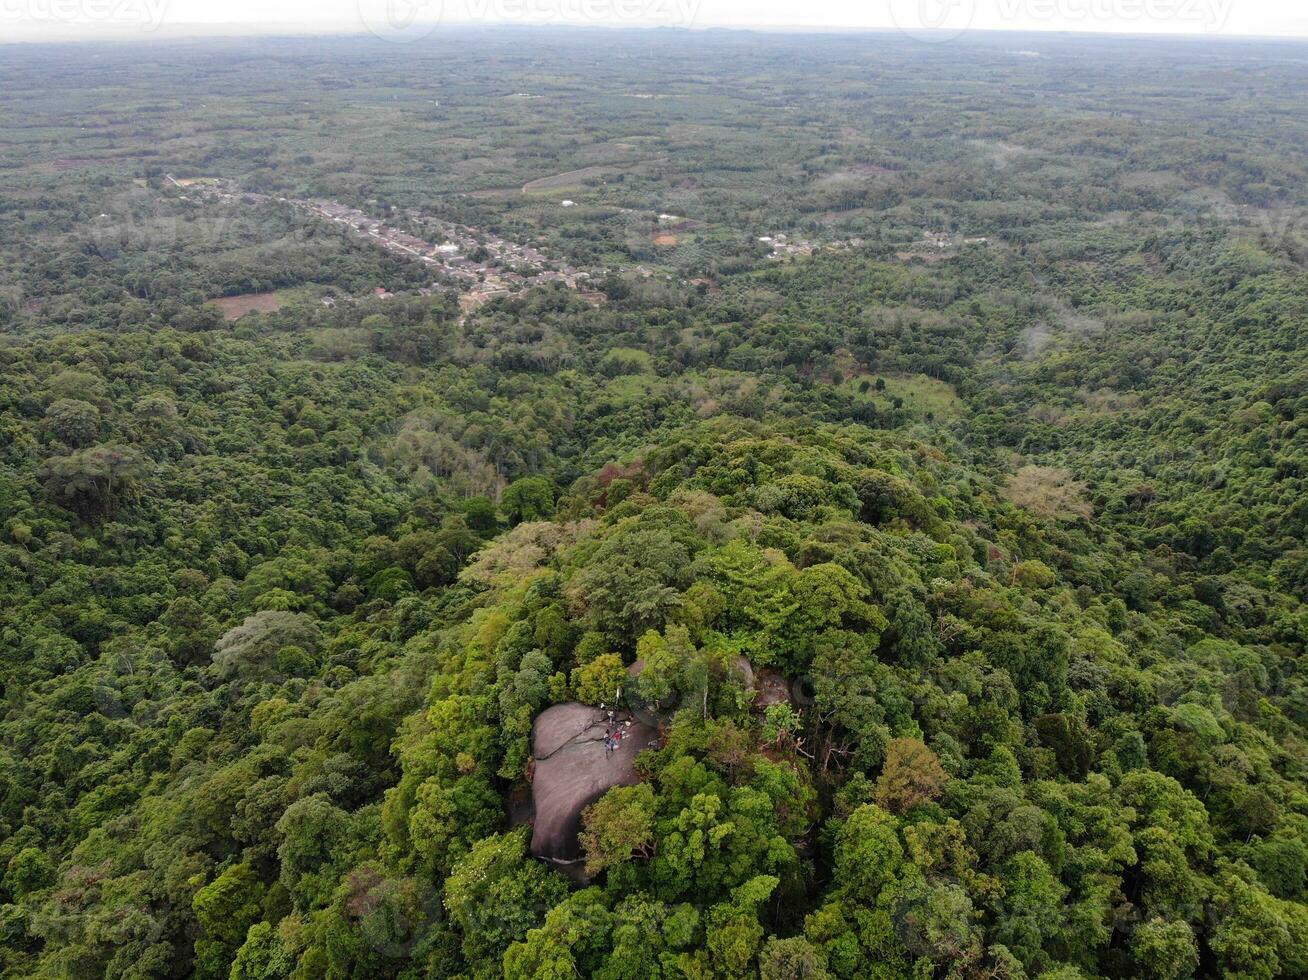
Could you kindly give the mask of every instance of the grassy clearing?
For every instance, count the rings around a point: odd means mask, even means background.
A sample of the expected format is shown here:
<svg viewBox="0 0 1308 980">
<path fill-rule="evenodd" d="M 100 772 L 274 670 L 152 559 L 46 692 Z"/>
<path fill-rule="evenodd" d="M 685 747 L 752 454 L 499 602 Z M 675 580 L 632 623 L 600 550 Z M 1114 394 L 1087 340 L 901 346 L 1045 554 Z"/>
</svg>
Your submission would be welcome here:
<svg viewBox="0 0 1308 980">
<path fill-rule="evenodd" d="M 611 166 L 597 165 L 535 179 L 524 184 L 521 191 L 525 194 L 556 193 L 563 191 L 580 191 L 585 185 L 586 180 L 601 177 L 607 174 L 616 172 L 620 169 Z"/>
<path fill-rule="evenodd" d="M 211 298 L 207 302 L 220 308 L 229 322 L 251 313 L 274 312 L 293 303 L 300 302 L 317 297 L 322 291 L 319 287 L 308 285 L 291 287 L 270 291 Z"/>
<path fill-rule="evenodd" d="M 902 399 L 903 405 L 916 415 L 926 416 L 928 413 L 938 418 L 961 417 L 967 411 L 951 384 L 920 374 L 888 374 L 864 373 L 843 382 L 841 388 L 857 397 L 864 398 L 888 409 L 892 406 L 895 398 Z M 884 382 L 884 389 L 878 389 L 878 379 Z"/>
<path fill-rule="evenodd" d="M 226 320 L 233 321 L 250 313 L 274 312 L 282 307 L 284 300 L 275 290 L 270 292 L 250 293 L 233 296 L 211 298 L 208 302 L 220 308 Z"/>
</svg>

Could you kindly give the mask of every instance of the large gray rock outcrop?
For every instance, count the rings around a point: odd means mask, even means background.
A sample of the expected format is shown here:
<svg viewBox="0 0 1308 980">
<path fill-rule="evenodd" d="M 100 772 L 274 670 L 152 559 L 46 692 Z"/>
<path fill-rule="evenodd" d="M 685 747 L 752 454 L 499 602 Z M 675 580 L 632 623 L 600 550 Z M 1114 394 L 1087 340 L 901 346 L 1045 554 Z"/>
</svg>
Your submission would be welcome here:
<svg viewBox="0 0 1308 980">
<path fill-rule="evenodd" d="M 616 719 L 625 733 L 612 754 L 605 750 L 606 712 L 580 703 L 564 703 L 547 708 L 534 721 L 532 739 L 534 766 L 532 785 L 534 820 L 531 853 L 560 866 L 579 865 L 583 856 L 578 838 L 582 811 L 614 786 L 633 785 L 641 781 L 634 764 L 635 757 L 657 740 L 655 730 L 635 720 L 628 726 L 621 724 L 629 717 L 620 713 Z"/>
</svg>

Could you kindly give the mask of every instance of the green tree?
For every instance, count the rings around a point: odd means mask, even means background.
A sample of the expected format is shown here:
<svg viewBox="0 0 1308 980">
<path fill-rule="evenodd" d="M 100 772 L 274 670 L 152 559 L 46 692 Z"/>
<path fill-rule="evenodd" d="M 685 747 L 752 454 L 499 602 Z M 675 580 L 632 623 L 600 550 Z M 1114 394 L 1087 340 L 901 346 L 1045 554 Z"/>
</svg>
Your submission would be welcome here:
<svg viewBox="0 0 1308 980">
<path fill-rule="evenodd" d="M 582 702 L 593 705 L 614 703 L 620 692 L 627 684 L 627 672 L 620 656 L 611 653 L 602 655 L 572 671 L 571 684 L 575 697 Z"/>
<path fill-rule="evenodd" d="M 773 937 L 767 941 L 759 955 L 760 977 L 764 980 L 826 980 L 830 975 L 827 969 L 823 952 L 803 937 L 781 939 Z"/>
<path fill-rule="evenodd" d="M 236 864 L 230 866 L 211 882 L 196 893 L 192 901 L 192 908 L 202 932 L 195 945 L 197 975 L 208 977 L 225 977 L 235 953 L 245 940 L 247 929 L 261 918 L 264 886 L 247 864 Z"/>
<path fill-rule="evenodd" d="M 1022 851 L 1011 858 L 1003 865 L 1001 876 L 1004 892 L 993 936 L 1016 956 L 1028 970 L 1042 971 L 1053 965 L 1045 947 L 1064 927 L 1063 903 L 1068 892 L 1043 859 L 1032 851 Z"/>
<path fill-rule="evenodd" d="M 48 855 L 40 849 L 33 847 L 26 847 L 9 859 L 2 882 L 4 889 L 15 899 L 22 899 L 31 893 L 48 887 L 56 881 L 56 868 Z"/>
<path fill-rule="evenodd" d="M 110 444 L 79 450 L 68 455 L 51 458 L 41 467 L 40 477 L 51 498 L 86 518 L 104 518 L 114 515 L 123 499 L 133 495 L 146 472 L 146 463 L 134 448 Z"/>
<path fill-rule="evenodd" d="M 882 890 L 896 882 L 904 864 L 904 851 L 898 835 L 898 820 L 879 806 L 865 804 L 854 811 L 839 827 L 836 834 L 834 854 L 835 880 L 844 895 L 868 905 L 875 905 Z"/>
<path fill-rule="evenodd" d="M 1198 952 L 1192 931 L 1186 923 L 1154 918 L 1138 925 L 1132 937 L 1131 949 L 1134 962 L 1142 975 L 1167 980 L 1180 980 L 1192 976 L 1198 964 Z"/>
<path fill-rule="evenodd" d="M 276 665 L 278 652 L 287 647 L 295 647 L 312 652 L 318 647 L 320 632 L 316 623 L 307 615 L 283 611 L 262 611 L 247 617 L 242 624 L 227 631 L 215 644 L 212 659 L 215 670 L 222 676 L 254 677 L 264 674 Z"/>
<path fill-rule="evenodd" d="M 498 959 L 510 945 L 523 939 L 531 929 L 543 922 L 547 911 L 563 900 L 568 891 L 566 882 L 558 875 L 527 856 L 527 835 L 522 829 L 513 832 L 482 838 L 454 867 L 446 881 L 444 903 L 452 921 L 461 932 L 463 952 L 471 961 Z"/>
<path fill-rule="evenodd" d="M 55 438 L 71 447 L 80 449 L 95 441 L 99 433 L 101 414 L 96 406 L 86 401 L 65 398 L 57 400 L 47 407 L 44 420 L 47 431 Z"/>
<path fill-rule="evenodd" d="M 547 519 L 554 513 L 554 488 L 551 482 L 543 477 L 527 477 L 518 480 L 508 486 L 504 491 L 500 500 L 500 506 L 511 527 L 521 523 Z"/>
<path fill-rule="evenodd" d="M 652 854 L 654 839 L 655 796 L 648 783 L 630 787 L 614 787 L 596 802 L 583 811 L 580 840 L 586 856 L 586 874 L 595 876 L 612 866 L 629 860 L 633 857 L 649 858 Z"/>
</svg>

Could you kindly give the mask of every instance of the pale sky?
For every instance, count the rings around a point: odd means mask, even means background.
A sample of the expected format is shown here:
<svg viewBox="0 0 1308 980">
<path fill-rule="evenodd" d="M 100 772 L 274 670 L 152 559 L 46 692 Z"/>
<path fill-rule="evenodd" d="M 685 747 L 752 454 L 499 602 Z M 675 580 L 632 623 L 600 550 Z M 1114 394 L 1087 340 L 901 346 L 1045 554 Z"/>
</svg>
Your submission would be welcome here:
<svg viewBox="0 0 1308 980">
<path fill-rule="evenodd" d="M 922 43 L 945 41 L 971 30 L 1076 31 L 1109 33 L 1308 37 L 1308 4 L 1303 0 L 0 0 L 0 41 L 57 38 L 143 38 L 219 32 L 368 32 L 398 43 L 420 40 L 451 24 L 568 24 L 609 26 L 895 29 Z"/>
</svg>

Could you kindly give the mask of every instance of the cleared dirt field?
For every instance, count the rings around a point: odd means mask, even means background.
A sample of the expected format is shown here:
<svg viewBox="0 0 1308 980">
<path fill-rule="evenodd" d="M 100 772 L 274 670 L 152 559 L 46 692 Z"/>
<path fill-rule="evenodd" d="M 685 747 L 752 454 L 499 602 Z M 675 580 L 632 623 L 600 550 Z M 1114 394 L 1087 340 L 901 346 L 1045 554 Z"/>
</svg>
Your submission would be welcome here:
<svg viewBox="0 0 1308 980">
<path fill-rule="evenodd" d="M 596 165 L 535 179 L 523 185 L 522 192 L 528 194 L 580 188 L 585 180 L 594 177 L 598 177 L 613 171 L 613 167 Z"/>
<path fill-rule="evenodd" d="M 232 321 L 252 312 L 270 312 L 278 310 L 284 303 L 277 292 L 264 292 L 209 299 L 208 302 L 219 307 L 228 321 Z"/>
</svg>

